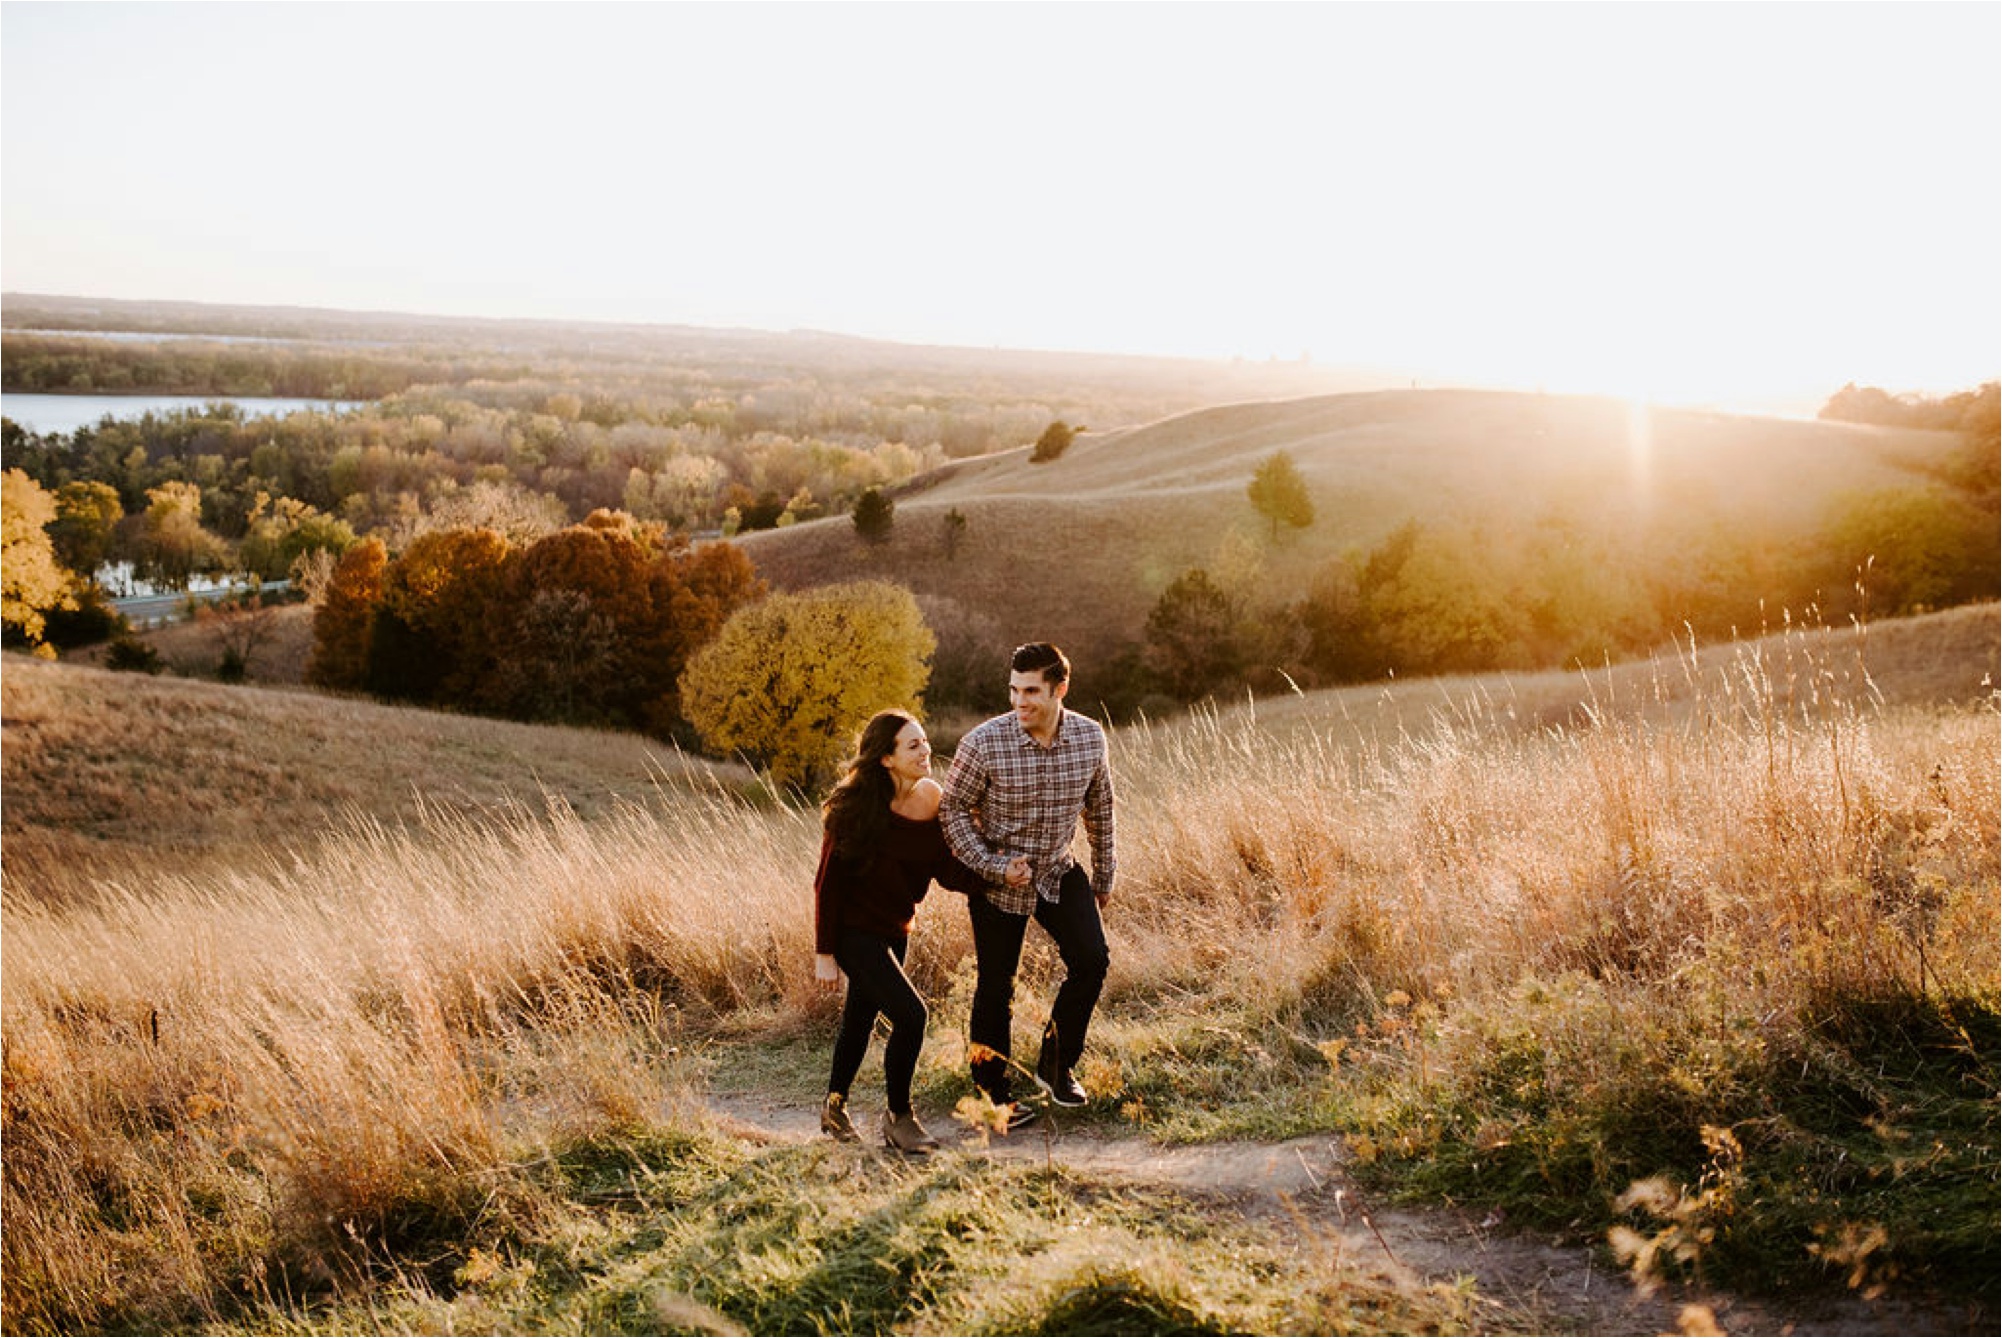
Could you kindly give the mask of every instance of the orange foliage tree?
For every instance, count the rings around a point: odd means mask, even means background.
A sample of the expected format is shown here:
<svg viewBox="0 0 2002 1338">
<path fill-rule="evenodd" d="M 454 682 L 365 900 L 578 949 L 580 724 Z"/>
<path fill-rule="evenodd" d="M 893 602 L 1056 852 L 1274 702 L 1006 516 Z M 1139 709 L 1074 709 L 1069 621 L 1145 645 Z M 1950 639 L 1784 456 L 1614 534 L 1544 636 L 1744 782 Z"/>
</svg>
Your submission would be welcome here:
<svg viewBox="0 0 2002 1338">
<path fill-rule="evenodd" d="M 373 623 L 381 599 L 388 560 L 386 548 L 380 540 L 371 536 L 351 547 L 337 564 L 313 623 L 314 645 L 307 675 L 309 683 L 337 689 L 359 689 L 367 684 Z"/>
</svg>

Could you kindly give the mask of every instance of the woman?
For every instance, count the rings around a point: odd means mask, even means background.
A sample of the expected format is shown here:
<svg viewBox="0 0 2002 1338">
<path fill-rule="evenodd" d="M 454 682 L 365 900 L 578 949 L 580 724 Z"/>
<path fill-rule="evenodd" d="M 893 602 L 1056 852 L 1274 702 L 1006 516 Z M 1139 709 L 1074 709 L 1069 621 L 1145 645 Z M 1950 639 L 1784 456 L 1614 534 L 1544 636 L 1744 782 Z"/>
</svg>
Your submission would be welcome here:
<svg viewBox="0 0 2002 1338">
<path fill-rule="evenodd" d="M 883 1059 L 887 1107 L 880 1127 L 887 1145 L 905 1152 L 927 1152 L 938 1145 L 913 1114 L 910 1091 L 928 1020 L 927 1006 L 902 970 L 915 911 L 934 879 L 963 893 L 979 889 L 982 880 L 949 853 L 937 817 L 942 788 L 931 776 L 930 745 L 921 724 L 904 711 L 880 711 L 862 730 L 855 754 L 823 806 L 823 844 L 816 882 L 815 977 L 822 990 L 837 991 L 845 974 L 848 986 L 821 1123 L 822 1130 L 845 1142 L 860 1138 L 847 1112 L 849 1090 L 863 1060 L 879 1012 L 892 1024 Z"/>
</svg>

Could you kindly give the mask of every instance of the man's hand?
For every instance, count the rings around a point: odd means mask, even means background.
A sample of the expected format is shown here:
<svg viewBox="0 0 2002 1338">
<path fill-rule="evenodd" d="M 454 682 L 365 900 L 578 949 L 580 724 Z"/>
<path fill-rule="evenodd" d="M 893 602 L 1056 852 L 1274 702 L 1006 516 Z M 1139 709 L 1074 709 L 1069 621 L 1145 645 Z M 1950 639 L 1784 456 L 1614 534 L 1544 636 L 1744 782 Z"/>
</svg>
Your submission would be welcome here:
<svg viewBox="0 0 2002 1338">
<path fill-rule="evenodd" d="M 1028 885 L 1033 876 L 1032 866 L 1026 856 L 1017 856 L 1009 862 L 1004 875 L 1007 886 L 1019 888 Z"/>
<path fill-rule="evenodd" d="M 838 992 L 842 987 L 843 975 L 834 956 L 827 954 L 815 954 L 815 979 L 817 987 L 824 992 L 831 993 Z"/>
</svg>

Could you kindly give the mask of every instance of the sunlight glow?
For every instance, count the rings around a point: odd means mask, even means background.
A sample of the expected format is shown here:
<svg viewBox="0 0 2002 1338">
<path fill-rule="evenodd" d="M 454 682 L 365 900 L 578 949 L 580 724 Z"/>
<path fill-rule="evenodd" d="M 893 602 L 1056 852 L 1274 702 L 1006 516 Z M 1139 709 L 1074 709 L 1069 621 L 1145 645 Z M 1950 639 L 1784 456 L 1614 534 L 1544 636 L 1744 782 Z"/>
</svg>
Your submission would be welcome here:
<svg viewBox="0 0 2002 1338">
<path fill-rule="evenodd" d="M 0 91 L 4 285 L 10 291 L 492 316 L 807 328 L 912 342 L 1250 359 L 1383 369 L 1386 381 L 1531 386 L 1732 407 L 1810 406 L 1851 380 L 1903 390 L 1953 390 L 1993 377 L 2002 363 L 2002 127 L 1996 118 L 1998 6 L 1256 6 L 158 5 L 8 4 Z M 257 164 L 254 182 L 198 169 L 160 145 L 222 147 L 233 162 Z"/>
</svg>

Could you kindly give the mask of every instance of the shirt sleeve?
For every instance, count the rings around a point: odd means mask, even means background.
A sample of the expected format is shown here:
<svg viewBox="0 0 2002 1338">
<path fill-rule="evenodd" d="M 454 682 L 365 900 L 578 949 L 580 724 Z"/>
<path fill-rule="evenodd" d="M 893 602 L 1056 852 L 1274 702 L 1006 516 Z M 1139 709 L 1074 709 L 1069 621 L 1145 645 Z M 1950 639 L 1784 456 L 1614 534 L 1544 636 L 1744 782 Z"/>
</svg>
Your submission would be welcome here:
<svg viewBox="0 0 2002 1338">
<path fill-rule="evenodd" d="M 841 880 L 835 868 L 833 833 L 824 831 L 820 858 L 815 878 L 815 953 L 821 955 L 834 955 L 841 927 Z"/>
<path fill-rule="evenodd" d="M 1101 751 L 1094 773 L 1087 786 L 1083 810 L 1083 820 L 1092 857 L 1092 884 L 1095 895 L 1101 898 L 1108 897 L 1112 887 L 1116 868 L 1114 802 L 1114 787 L 1108 752 Z"/>
<path fill-rule="evenodd" d="M 968 736 L 956 752 L 944 785 L 939 814 L 941 826 L 952 854 L 985 882 L 1001 882 L 1005 876 L 1009 858 L 992 850 L 974 820 L 973 814 L 983 800 L 989 784 L 988 767 L 976 737 Z"/>
</svg>

